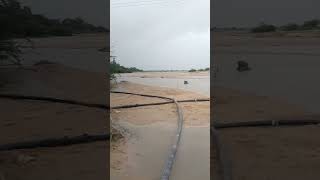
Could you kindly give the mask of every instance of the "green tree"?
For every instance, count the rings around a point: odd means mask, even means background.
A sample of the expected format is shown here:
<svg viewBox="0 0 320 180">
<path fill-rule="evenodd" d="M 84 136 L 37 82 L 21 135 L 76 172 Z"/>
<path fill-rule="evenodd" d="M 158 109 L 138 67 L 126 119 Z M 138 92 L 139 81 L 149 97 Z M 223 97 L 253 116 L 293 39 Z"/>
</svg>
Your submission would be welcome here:
<svg viewBox="0 0 320 180">
<path fill-rule="evenodd" d="M 314 20 L 306 21 L 304 22 L 302 26 L 303 29 L 308 30 L 314 29 L 317 28 L 320 23 L 320 20 L 316 19 L 312 19 Z"/>
<path fill-rule="evenodd" d="M 251 32 L 256 33 L 271 32 L 272 32 L 276 31 L 276 27 L 273 25 L 262 23 L 260 23 L 260 25 L 251 29 Z"/>
<path fill-rule="evenodd" d="M 285 31 L 291 31 L 298 30 L 300 28 L 298 24 L 293 23 L 289 23 L 289 24 L 283 26 L 281 29 Z"/>
</svg>

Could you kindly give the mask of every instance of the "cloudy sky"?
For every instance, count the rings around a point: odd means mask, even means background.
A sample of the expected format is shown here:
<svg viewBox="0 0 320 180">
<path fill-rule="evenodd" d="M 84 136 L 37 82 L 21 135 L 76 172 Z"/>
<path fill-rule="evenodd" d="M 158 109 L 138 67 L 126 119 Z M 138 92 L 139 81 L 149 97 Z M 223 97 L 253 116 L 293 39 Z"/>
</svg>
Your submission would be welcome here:
<svg viewBox="0 0 320 180">
<path fill-rule="evenodd" d="M 301 23 L 306 20 L 309 20 L 315 18 L 320 18 L 320 11 L 319 13 L 320 1 L 318 0 L 214 0 L 212 4 L 212 20 L 213 26 L 224 27 L 228 27 L 236 26 L 245 27 L 256 26 L 259 22 L 263 22 L 278 25 L 282 25 L 288 23 Z"/>
<path fill-rule="evenodd" d="M 22 4 L 30 7 L 34 13 L 42 14 L 48 17 L 53 18 L 67 18 L 81 17 L 85 19 L 86 21 L 96 25 L 99 25 L 107 27 L 109 23 L 108 11 L 107 10 L 109 5 L 108 0 L 19 0 Z"/>
<path fill-rule="evenodd" d="M 146 70 L 159 70 L 163 69 L 168 70 L 173 69 L 181 70 L 195 68 L 205 68 L 210 66 L 210 0 L 115 0 L 111 0 L 111 14 L 110 18 L 111 44 L 112 55 L 117 56 L 117 61 L 122 65 L 130 67 L 137 67 Z"/>
</svg>

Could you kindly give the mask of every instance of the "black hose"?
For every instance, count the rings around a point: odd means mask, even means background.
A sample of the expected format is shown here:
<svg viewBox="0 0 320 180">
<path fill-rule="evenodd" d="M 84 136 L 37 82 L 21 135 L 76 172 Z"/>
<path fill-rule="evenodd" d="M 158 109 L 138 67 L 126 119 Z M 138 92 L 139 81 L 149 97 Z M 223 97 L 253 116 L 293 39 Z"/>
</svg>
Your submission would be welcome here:
<svg viewBox="0 0 320 180">
<path fill-rule="evenodd" d="M 148 106 L 161 105 L 174 103 L 174 101 L 169 101 L 165 102 L 151 103 L 140 104 L 126 105 L 124 105 L 111 107 L 111 109 L 117 109 L 128 108 L 132 108 L 144 106 Z M 184 100 L 176 101 L 180 103 L 191 102 L 199 102 L 210 101 L 210 99 L 192 99 L 190 100 Z"/>
<path fill-rule="evenodd" d="M 110 135 L 108 134 L 104 134 L 92 135 L 84 134 L 80 136 L 69 137 L 67 136 L 59 138 L 52 138 L 37 140 L 28 141 L 13 143 L 8 144 L 0 145 L 0 151 L 5 151 L 21 149 L 29 149 L 43 147 L 55 147 L 72 145 L 77 144 L 87 143 L 99 141 L 105 141 L 109 140 Z"/>
<path fill-rule="evenodd" d="M 74 100 L 66 99 L 62 99 L 50 97 L 29 96 L 25 95 L 9 94 L 0 94 L 0 98 L 10 99 L 15 100 L 31 100 L 44 101 L 56 103 L 60 103 L 77 105 L 89 107 L 103 109 L 109 109 L 110 107 L 108 105 L 104 104 L 91 103 L 78 101 Z"/>
<path fill-rule="evenodd" d="M 176 135 L 174 141 L 174 142 L 171 147 L 168 158 L 166 162 L 163 170 L 161 176 L 161 180 L 169 180 L 174 162 L 175 160 L 178 147 L 180 140 L 182 130 L 183 122 L 183 114 L 181 108 L 179 104 L 175 99 L 166 97 L 151 95 L 142 94 L 136 93 L 123 92 L 117 91 L 110 91 L 111 93 L 115 93 L 126 94 L 142 96 L 147 97 L 152 97 L 157 98 L 170 100 L 170 101 L 175 103 L 177 108 L 178 118 L 178 125 Z"/>
<path fill-rule="evenodd" d="M 174 100 L 171 98 L 161 96 L 151 95 L 144 94 L 134 93 L 127 92 L 115 91 L 110 91 L 110 93 L 115 93 L 124 94 L 135 95 L 147 97 L 151 97 L 155 98 L 166 99 L 172 101 Z"/>
<path fill-rule="evenodd" d="M 174 142 L 172 145 L 171 152 L 170 150 L 169 156 L 167 160 L 161 176 L 161 180 L 169 180 L 174 162 L 176 157 L 177 150 L 181 137 L 182 128 L 183 124 L 183 114 L 180 106 L 176 100 L 174 100 L 175 103 L 177 108 L 178 118 L 178 126 L 177 130 L 176 135 L 174 138 Z"/>
<path fill-rule="evenodd" d="M 266 120 L 248 121 L 237 122 L 219 123 L 217 122 L 213 123 L 213 127 L 216 129 L 234 128 L 247 127 L 256 127 L 275 126 L 292 126 L 311 125 L 320 124 L 320 120 L 307 119 L 303 119 L 299 120 L 287 119 L 289 120 Z"/>
<path fill-rule="evenodd" d="M 176 156 L 177 150 L 180 140 L 182 130 L 183 120 L 183 114 L 180 106 L 177 102 L 184 102 L 211 101 L 208 99 L 200 99 L 186 100 L 176 101 L 175 99 L 161 96 L 150 95 L 134 93 L 127 92 L 113 91 L 109 91 L 112 93 L 126 94 L 157 98 L 169 100 L 168 102 L 152 103 L 146 104 L 124 105 L 125 106 L 112 107 L 112 109 L 128 108 L 141 106 L 156 105 L 172 103 L 176 104 L 178 116 L 178 124 L 177 133 L 173 144 L 164 168 L 161 178 L 163 180 L 169 180 L 169 179 Z M 0 151 L 3 151 L 19 149 L 25 149 L 41 147 L 53 147 L 70 145 L 74 144 L 85 143 L 104 140 L 109 140 L 109 134 L 105 134 L 103 135 L 85 135 L 73 137 L 54 138 L 32 141 L 14 143 L 10 144 L 0 145 Z M 72 100 L 47 97 L 30 96 L 10 94 L 0 94 L 0 98 L 4 98 L 18 100 L 16 99 L 45 101 L 49 102 L 71 104 L 78 105 L 103 109 L 109 109 L 110 107 L 103 104 L 99 104 L 89 103 Z"/>
<path fill-rule="evenodd" d="M 215 146 L 218 159 L 219 166 L 221 167 L 223 180 L 232 180 L 232 166 L 228 150 L 228 149 L 225 144 L 221 142 L 221 139 L 220 139 L 218 130 L 229 128 L 253 127 L 266 127 L 287 126 L 294 126 L 309 125 L 320 124 L 320 120 L 305 119 L 301 120 L 294 120 L 290 119 L 292 120 L 266 120 L 254 121 L 236 122 L 222 123 L 214 122 L 211 127 L 211 135 L 213 142 Z"/>
</svg>

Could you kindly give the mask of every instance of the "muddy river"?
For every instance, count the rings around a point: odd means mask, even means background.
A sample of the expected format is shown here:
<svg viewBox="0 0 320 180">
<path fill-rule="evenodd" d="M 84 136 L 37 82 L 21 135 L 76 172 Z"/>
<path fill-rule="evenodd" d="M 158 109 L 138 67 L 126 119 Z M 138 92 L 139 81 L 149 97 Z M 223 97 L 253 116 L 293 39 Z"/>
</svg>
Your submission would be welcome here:
<svg viewBox="0 0 320 180">
<path fill-rule="evenodd" d="M 127 81 L 131 82 L 136 83 L 153 86 L 164 87 L 179 89 L 187 91 L 190 91 L 198 93 L 205 95 L 209 97 L 210 95 L 210 75 L 204 76 L 189 76 L 185 77 L 169 78 L 150 78 L 134 77 L 130 74 L 123 74 L 120 76 L 118 76 L 118 81 Z M 187 84 L 185 84 L 185 81 L 187 81 Z"/>
</svg>

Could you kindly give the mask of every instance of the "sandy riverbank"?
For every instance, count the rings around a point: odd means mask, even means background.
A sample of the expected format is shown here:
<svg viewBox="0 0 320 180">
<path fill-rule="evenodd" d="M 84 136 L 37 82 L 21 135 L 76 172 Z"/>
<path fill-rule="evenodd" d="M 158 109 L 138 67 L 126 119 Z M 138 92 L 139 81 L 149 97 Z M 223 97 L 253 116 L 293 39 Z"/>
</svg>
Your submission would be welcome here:
<svg viewBox="0 0 320 180">
<path fill-rule="evenodd" d="M 109 124 L 107 120 L 108 111 L 101 109 L 91 108 L 75 105 L 38 101 L 1 99 L 0 104 L 0 112 L 1 116 L 0 127 L 2 134 L 0 140 L 0 144 L 12 143 L 49 138 L 61 138 L 65 136 L 78 136 L 84 134 L 104 134 L 109 132 Z M 26 150 L 15 150 L 4 152 L 0 152 L 0 179 L 28 180 L 39 179 L 73 179 L 75 176 L 78 179 L 106 179 L 109 175 L 107 169 L 109 161 L 108 151 L 109 149 L 108 143 L 103 141 L 90 143 L 60 147 L 42 148 L 38 148 Z M 0 69 L 1 81 L 0 93 L 8 93 L 12 94 L 51 97 L 81 101 L 92 103 L 107 104 L 108 100 L 107 98 L 106 75 L 103 73 L 87 71 L 69 67 L 59 64 L 42 64 L 44 65 L 32 66 L 25 68 L 4 68 Z"/>
<path fill-rule="evenodd" d="M 111 152 L 111 163 L 116 165 L 119 158 L 123 160 L 121 168 L 115 168 L 111 169 L 112 179 L 119 179 L 125 175 L 129 176 L 133 179 L 147 179 L 159 177 L 163 166 L 164 160 L 166 159 L 172 137 L 174 134 L 177 123 L 177 119 L 176 108 L 174 104 L 167 104 L 156 106 L 140 107 L 128 109 L 119 109 L 111 111 L 111 116 L 114 123 L 119 123 L 124 127 L 128 128 L 133 137 L 127 137 L 127 145 L 125 150 L 115 150 Z M 173 174 L 174 179 L 202 178 L 209 179 L 209 140 L 210 102 L 194 102 L 192 103 L 181 103 L 182 110 L 184 114 L 184 133 L 181 147 Z M 116 87 L 124 91 L 146 94 L 157 95 L 174 98 L 178 100 L 201 98 L 206 98 L 206 96 L 200 94 L 174 89 L 142 85 L 128 82 L 121 82 Z M 162 102 L 163 100 L 155 98 L 142 97 L 133 95 L 111 94 L 111 106 L 116 106 L 126 104 L 135 104 L 155 102 Z M 197 145 L 191 142 L 198 137 L 199 138 L 204 135 L 203 141 Z M 201 154 L 198 158 L 191 160 L 190 156 L 193 152 Z M 141 146 L 148 147 L 148 150 L 137 147 L 133 144 L 140 144 Z M 189 169 L 187 173 L 182 173 L 182 169 Z M 147 168 L 149 172 L 144 172 L 140 170 Z M 158 136 L 159 132 L 162 135 L 165 131 L 167 135 Z M 190 138 L 189 136 L 193 129 L 193 134 Z M 140 131 L 140 128 L 143 128 L 145 132 Z M 158 140 L 163 142 L 157 144 Z M 146 160 L 149 155 L 151 159 Z M 145 138 L 147 134 L 150 138 Z M 184 167 L 181 163 L 185 164 Z"/>
<path fill-rule="evenodd" d="M 245 179 L 252 180 L 264 178 L 277 180 L 288 179 L 302 179 L 306 177 L 309 179 L 316 179 L 320 176 L 316 169 L 319 169 L 319 149 L 320 145 L 317 140 L 320 136 L 319 131 L 319 126 L 309 125 L 310 126 L 292 127 L 279 127 L 235 128 L 219 130 L 221 141 L 225 146 L 227 150 L 227 155 L 230 160 L 232 175 L 232 179 L 239 180 Z M 219 122 L 238 122 L 245 121 L 293 119 L 293 120 L 314 119 L 319 119 L 319 115 L 306 113 L 303 107 L 288 103 L 282 99 L 263 96 L 257 96 L 249 93 L 245 93 L 225 88 L 216 88 L 214 94 L 216 100 L 213 107 L 213 120 Z M 215 172 L 216 169 L 211 169 Z"/>
<path fill-rule="evenodd" d="M 219 68 L 215 81 L 214 97 L 216 101 L 213 107 L 213 119 L 219 122 L 233 122 L 257 120 L 302 119 L 320 119 L 318 105 L 319 101 L 318 92 L 319 86 L 311 80 L 318 76 L 318 59 L 320 55 L 317 50 L 319 45 L 319 32 L 264 33 L 260 34 L 241 32 L 214 32 L 214 47 L 211 51 L 215 61 L 215 65 Z M 316 169 L 319 169 L 319 150 L 320 144 L 317 140 L 319 136 L 319 126 L 308 125 L 310 126 L 289 127 L 237 128 L 220 130 L 221 141 L 226 147 L 232 173 L 232 179 L 243 180 L 270 179 L 274 180 L 293 179 L 316 179 L 320 176 Z M 240 73 L 236 71 L 236 63 L 239 59 L 248 62 L 252 70 Z"/>
<path fill-rule="evenodd" d="M 214 90 L 214 104 L 211 116 L 213 121 L 224 122 L 230 122 L 251 121 L 270 119 L 290 119 L 317 118 L 317 116 L 308 114 L 303 107 L 286 102 L 285 99 L 265 96 L 258 96 L 252 93 L 246 93 L 232 89 L 220 87 L 216 86 Z M 176 121 L 176 113 L 175 115 L 174 105 L 167 105 L 144 107 L 122 110 L 116 110 L 112 111 L 111 115 L 116 122 L 127 123 L 136 126 L 140 126 L 145 128 L 153 124 L 162 123 L 175 125 Z M 126 91 L 138 93 L 154 94 L 171 97 L 179 99 L 202 98 L 206 96 L 190 92 L 167 88 L 162 88 L 126 82 L 122 82 L 116 86 L 120 89 Z M 222 135 L 222 141 L 226 143 L 232 150 L 230 156 L 233 160 L 235 171 L 234 178 L 241 178 L 245 173 L 238 169 L 246 167 L 251 167 L 250 164 L 240 163 L 239 159 L 245 156 L 234 149 L 248 148 L 256 146 L 255 142 L 248 142 L 245 146 L 236 139 L 234 133 L 242 133 L 247 134 L 246 129 L 235 129 L 233 134 L 233 130 L 229 130 L 221 131 Z M 209 126 L 209 121 L 206 117 L 210 117 L 209 109 L 211 105 L 207 102 L 201 103 L 182 103 L 183 109 L 186 116 L 185 127 L 194 127 Z M 130 95 L 111 94 L 111 105 L 115 106 L 127 104 L 135 104 L 157 102 L 162 102 L 163 100 L 151 98 L 141 97 Z M 213 166 L 211 176 L 218 178 L 221 170 L 217 165 L 216 157 L 212 156 L 211 166 Z M 259 174 L 267 171 L 264 161 L 268 162 L 267 155 L 258 159 L 254 156 L 251 160 L 257 163 L 262 163 Z M 277 130 L 270 129 L 265 132 L 264 137 L 267 140 L 274 138 L 274 133 L 284 137 L 285 133 L 277 132 Z M 290 143 L 290 146 L 296 146 L 293 137 L 289 135 L 287 138 L 283 137 L 278 143 Z M 130 161 L 126 151 L 122 151 L 124 163 Z M 279 145 L 275 142 L 274 144 L 270 143 L 270 149 L 277 149 Z M 259 132 L 259 130 L 249 130 L 255 138 L 255 132 Z M 245 141 L 249 136 L 243 136 L 241 141 Z M 276 157 L 284 155 L 279 153 L 274 156 Z M 259 149 L 259 153 L 264 153 L 263 149 Z M 248 151 L 254 151 L 257 149 L 248 149 Z M 283 164 L 284 171 L 287 164 Z M 213 151 L 217 148 L 213 146 Z M 301 162 L 305 161 L 302 157 Z M 242 164 L 241 168 L 238 163 Z M 263 142 L 263 139 L 258 140 Z"/>
<path fill-rule="evenodd" d="M 24 49 L 22 54 L 24 68 L 0 67 L 0 93 L 7 93 L 20 95 L 50 97 L 80 101 L 89 103 L 108 104 L 107 80 L 106 71 L 107 73 L 106 59 L 109 53 L 100 51 L 107 46 L 108 37 L 106 33 L 98 34 L 84 34 L 66 37 L 33 38 L 34 49 Z M 0 130 L 2 134 L 0 144 L 12 143 L 49 138 L 62 138 L 66 136 L 77 136 L 85 134 L 104 134 L 109 133 L 108 111 L 103 109 L 90 108 L 76 105 L 38 101 L 0 99 Z M 59 147 L 43 148 L 37 148 L 25 150 L 14 150 L 0 153 L 0 180 L 26 180 L 43 179 L 54 180 L 59 179 L 64 180 L 75 179 L 106 179 L 110 176 L 108 172 L 109 158 L 109 150 L 108 141 L 90 143 Z M 39 62 L 54 62 L 47 64 L 33 65 Z"/>
</svg>

